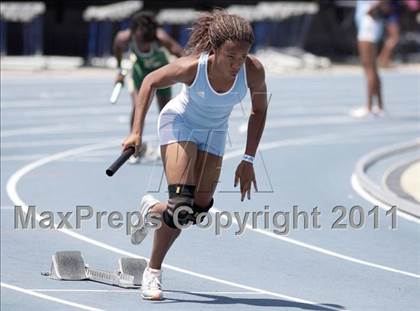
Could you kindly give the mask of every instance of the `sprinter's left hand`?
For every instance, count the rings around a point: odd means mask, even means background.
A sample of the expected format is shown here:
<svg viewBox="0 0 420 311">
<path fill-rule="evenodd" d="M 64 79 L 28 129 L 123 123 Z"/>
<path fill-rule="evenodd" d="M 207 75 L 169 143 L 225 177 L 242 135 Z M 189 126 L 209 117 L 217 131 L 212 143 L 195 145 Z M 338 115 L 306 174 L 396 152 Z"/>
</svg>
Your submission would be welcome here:
<svg viewBox="0 0 420 311">
<path fill-rule="evenodd" d="M 235 173 L 235 178 L 234 187 L 236 187 L 239 181 L 240 183 L 241 197 L 241 201 L 243 201 L 245 197 L 246 194 L 249 200 L 251 196 L 251 183 L 253 183 L 255 190 L 258 191 L 255 176 L 253 165 L 253 164 L 250 163 L 245 161 L 241 161 L 241 162 L 238 166 Z"/>
</svg>

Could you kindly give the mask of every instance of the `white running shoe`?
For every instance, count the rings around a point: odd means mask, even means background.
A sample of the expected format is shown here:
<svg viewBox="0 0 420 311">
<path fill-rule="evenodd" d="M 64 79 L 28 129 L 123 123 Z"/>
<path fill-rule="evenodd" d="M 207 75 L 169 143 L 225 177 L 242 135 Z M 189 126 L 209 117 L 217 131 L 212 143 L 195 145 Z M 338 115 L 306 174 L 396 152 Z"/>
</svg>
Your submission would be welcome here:
<svg viewBox="0 0 420 311">
<path fill-rule="evenodd" d="M 351 116 L 355 118 L 364 118 L 368 116 L 369 116 L 370 112 L 369 111 L 366 107 L 359 107 L 361 108 L 354 109 L 350 111 L 350 116 Z"/>
<path fill-rule="evenodd" d="M 384 109 L 377 109 L 373 111 L 373 114 L 377 117 L 382 117 L 380 118 L 388 117 L 388 114 L 386 110 Z"/>
<path fill-rule="evenodd" d="M 161 157 L 160 148 L 158 148 L 154 151 L 154 156 L 152 157 L 156 160 L 161 160 Z"/>
<path fill-rule="evenodd" d="M 143 299 L 150 300 L 163 300 L 162 283 L 162 274 L 161 270 L 157 269 L 153 269 L 148 266 L 144 271 L 142 279 L 141 288 L 141 295 Z"/>
<path fill-rule="evenodd" d="M 138 164 L 140 162 L 140 158 L 139 157 L 135 157 L 133 154 L 132 157 L 131 155 L 127 162 L 129 164 Z"/>
<path fill-rule="evenodd" d="M 136 164 L 140 163 L 140 159 L 145 156 L 147 149 L 147 143 L 142 143 L 142 144 L 139 149 L 139 153 L 137 157 L 136 157 L 133 155 L 129 158 L 127 162 L 130 164 Z"/>
<path fill-rule="evenodd" d="M 150 228 L 154 227 L 153 223 L 149 222 L 146 222 L 148 211 L 155 205 L 159 203 L 159 200 L 158 200 L 151 195 L 145 195 L 142 199 L 140 205 L 140 213 L 143 220 L 143 224 L 139 227 L 134 230 L 131 234 L 131 243 L 137 245 L 141 243 L 144 240 L 148 233 Z"/>
</svg>

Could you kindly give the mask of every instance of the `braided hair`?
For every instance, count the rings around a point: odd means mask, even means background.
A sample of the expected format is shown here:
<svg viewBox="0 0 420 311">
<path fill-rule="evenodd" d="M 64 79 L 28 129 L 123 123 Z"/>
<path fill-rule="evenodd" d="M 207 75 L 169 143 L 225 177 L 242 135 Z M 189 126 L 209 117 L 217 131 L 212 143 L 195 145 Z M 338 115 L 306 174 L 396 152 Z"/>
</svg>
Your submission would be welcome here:
<svg viewBox="0 0 420 311">
<path fill-rule="evenodd" d="M 193 25 L 191 29 L 190 37 L 186 47 L 186 52 L 188 55 L 193 54 L 199 54 L 203 52 L 210 52 L 219 48 L 225 41 L 245 41 L 252 45 L 254 41 L 254 36 L 252 28 L 249 22 L 245 19 L 237 15 L 229 14 L 222 10 L 214 10 L 214 11 L 201 15 Z"/>
</svg>

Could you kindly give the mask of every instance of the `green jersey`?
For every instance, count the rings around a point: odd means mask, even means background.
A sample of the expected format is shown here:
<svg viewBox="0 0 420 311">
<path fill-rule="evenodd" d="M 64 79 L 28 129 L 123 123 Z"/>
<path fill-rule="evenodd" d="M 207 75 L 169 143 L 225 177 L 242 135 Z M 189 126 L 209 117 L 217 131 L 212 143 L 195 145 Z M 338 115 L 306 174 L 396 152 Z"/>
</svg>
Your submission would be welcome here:
<svg viewBox="0 0 420 311">
<path fill-rule="evenodd" d="M 164 51 L 158 46 L 157 42 L 151 43 L 150 51 L 146 53 L 139 51 L 135 40 L 133 36 L 130 46 L 130 59 L 133 63 L 132 74 L 133 81 L 136 89 L 139 90 L 142 82 L 146 75 L 155 70 L 169 63 L 166 55 Z M 167 96 L 171 96 L 171 88 L 170 88 L 156 90 L 158 95 Z"/>
</svg>

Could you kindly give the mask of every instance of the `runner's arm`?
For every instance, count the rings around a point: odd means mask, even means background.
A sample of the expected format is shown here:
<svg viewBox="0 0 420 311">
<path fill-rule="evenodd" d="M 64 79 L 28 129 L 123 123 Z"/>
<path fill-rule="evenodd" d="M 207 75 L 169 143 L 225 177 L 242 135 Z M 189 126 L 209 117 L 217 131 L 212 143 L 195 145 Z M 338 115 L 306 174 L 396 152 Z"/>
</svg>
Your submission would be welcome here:
<svg viewBox="0 0 420 311">
<path fill-rule="evenodd" d="M 192 83 L 196 72 L 197 60 L 195 60 L 190 57 L 183 57 L 148 74 L 143 81 L 137 97 L 136 97 L 134 122 L 132 130 L 132 134 L 141 135 L 142 133 L 142 129 L 146 115 L 154 95 L 156 89 L 166 88 L 176 83 L 184 83 L 188 84 Z"/>
<path fill-rule="evenodd" d="M 185 56 L 185 54 L 183 48 L 179 45 L 177 41 L 172 38 L 166 31 L 161 28 L 157 28 L 156 35 L 161 45 L 165 47 L 171 54 L 176 56 L 179 57 Z"/>
<path fill-rule="evenodd" d="M 262 65 L 255 57 L 249 56 L 247 62 L 247 80 L 252 102 L 252 111 L 248 123 L 247 140 L 245 154 L 255 157 L 256 153 L 265 125 L 267 110 L 267 90 L 265 80 L 265 73 Z"/>
<path fill-rule="evenodd" d="M 119 31 L 114 39 L 113 44 L 113 52 L 115 57 L 117 61 L 117 67 L 121 69 L 121 64 L 122 58 L 124 51 L 128 48 L 130 37 L 130 31 L 128 30 L 122 30 L 124 31 Z"/>
</svg>

